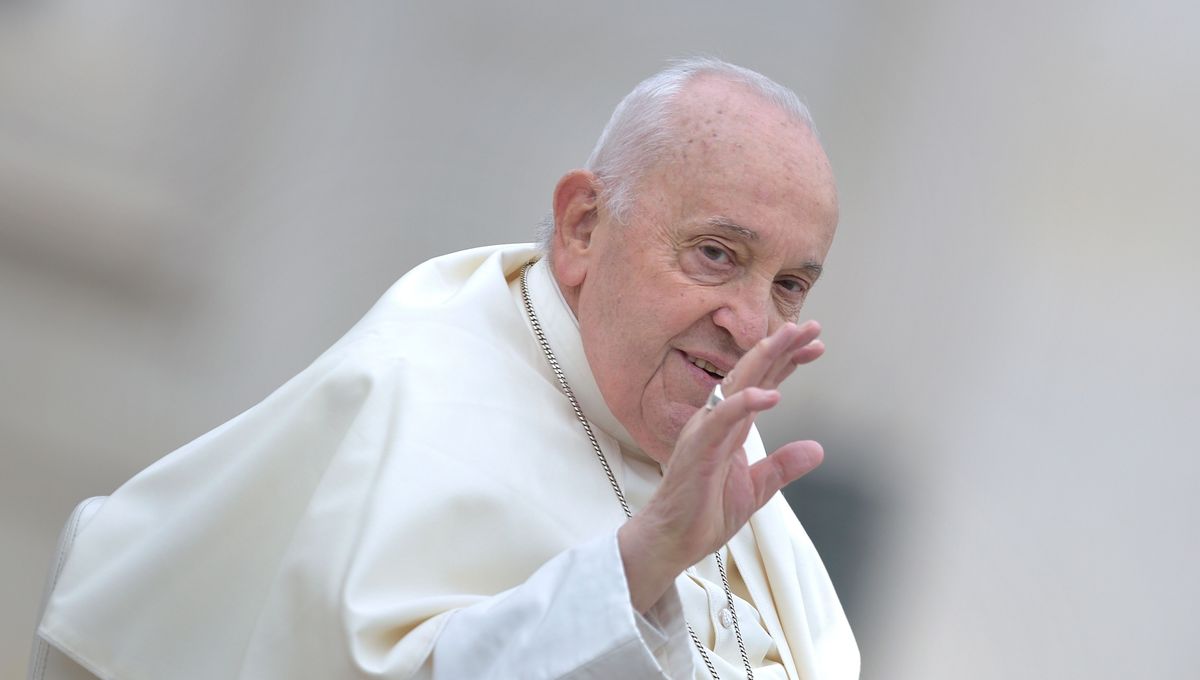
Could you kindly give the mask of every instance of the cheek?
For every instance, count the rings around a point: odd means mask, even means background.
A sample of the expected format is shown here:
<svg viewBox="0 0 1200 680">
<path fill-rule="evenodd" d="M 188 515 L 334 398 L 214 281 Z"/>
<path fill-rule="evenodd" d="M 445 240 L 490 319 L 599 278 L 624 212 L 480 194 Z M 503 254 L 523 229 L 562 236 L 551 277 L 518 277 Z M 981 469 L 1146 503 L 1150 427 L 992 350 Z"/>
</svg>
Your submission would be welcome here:
<svg viewBox="0 0 1200 680">
<path fill-rule="evenodd" d="M 593 329 L 597 342 L 597 369 L 603 370 L 607 389 L 625 413 L 644 412 L 646 404 L 659 402 L 664 392 L 665 367 L 670 350 L 670 337 L 664 333 L 667 321 L 660 310 L 636 306 L 627 302 L 622 305 L 613 305 L 606 319 L 608 324 Z"/>
</svg>

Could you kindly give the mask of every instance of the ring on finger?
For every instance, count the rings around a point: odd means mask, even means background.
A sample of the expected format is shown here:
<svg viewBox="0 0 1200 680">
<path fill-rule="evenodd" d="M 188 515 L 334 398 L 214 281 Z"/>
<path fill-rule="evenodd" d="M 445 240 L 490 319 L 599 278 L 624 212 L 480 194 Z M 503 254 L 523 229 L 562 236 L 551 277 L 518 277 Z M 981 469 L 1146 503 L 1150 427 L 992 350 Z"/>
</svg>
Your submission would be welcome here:
<svg viewBox="0 0 1200 680">
<path fill-rule="evenodd" d="M 717 383 L 710 394 L 704 406 L 705 410 L 710 412 L 726 398 L 723 395 L 721 383 Z"/>
</svg>

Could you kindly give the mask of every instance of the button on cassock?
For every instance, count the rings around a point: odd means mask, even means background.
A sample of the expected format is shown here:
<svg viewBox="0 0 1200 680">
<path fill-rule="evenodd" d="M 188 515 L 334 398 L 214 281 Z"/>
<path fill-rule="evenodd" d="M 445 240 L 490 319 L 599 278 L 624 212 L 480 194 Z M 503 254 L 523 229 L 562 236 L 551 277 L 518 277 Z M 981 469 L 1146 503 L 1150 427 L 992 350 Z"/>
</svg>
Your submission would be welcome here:
<svg viewBox="0 0 1200 680">
<path fill-rule="evenodd" d="M 718 614 L 718 618 L 721 626 L 727 629 L 731 628 L 734 620 L 733 615 L 729 607 L 727 606 L 721 609 Z"/>
</svg>

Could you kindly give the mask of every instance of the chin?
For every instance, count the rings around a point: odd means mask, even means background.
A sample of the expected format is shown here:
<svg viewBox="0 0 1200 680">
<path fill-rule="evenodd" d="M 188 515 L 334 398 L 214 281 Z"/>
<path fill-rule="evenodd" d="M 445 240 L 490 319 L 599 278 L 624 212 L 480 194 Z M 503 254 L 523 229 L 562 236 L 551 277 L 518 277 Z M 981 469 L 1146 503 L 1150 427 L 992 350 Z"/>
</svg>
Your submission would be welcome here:
<svg viewBox="0 0 1200 680">
<path fill-rule="evenodd" d="M 652 458 L 664 464 L 673 452 L 681 432 L 686 424 L 698 409 L 696 407 L 684 404 L 676 404 L 666 413 L 661 416 L 651 429 L 651 434 L 654 439 L 652 446 L 644 447 L 645 452 Z"/>
</svg>

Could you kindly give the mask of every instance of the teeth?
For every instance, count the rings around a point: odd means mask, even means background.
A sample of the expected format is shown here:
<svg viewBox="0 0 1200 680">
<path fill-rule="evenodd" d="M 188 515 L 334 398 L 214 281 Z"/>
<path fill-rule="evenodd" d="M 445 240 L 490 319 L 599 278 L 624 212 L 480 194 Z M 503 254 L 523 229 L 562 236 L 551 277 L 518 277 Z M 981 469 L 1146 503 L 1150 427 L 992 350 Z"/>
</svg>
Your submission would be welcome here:
<svg viewBox="0 0 1200 680">
<path fill-rule="evenodd" d="M 718 375 L 723 378 L 725 377 L 725 373 L 711 363 L 699 358 L 689 357 L 689 359 L 693 364 L 702 369 Z"/>
</svg>

